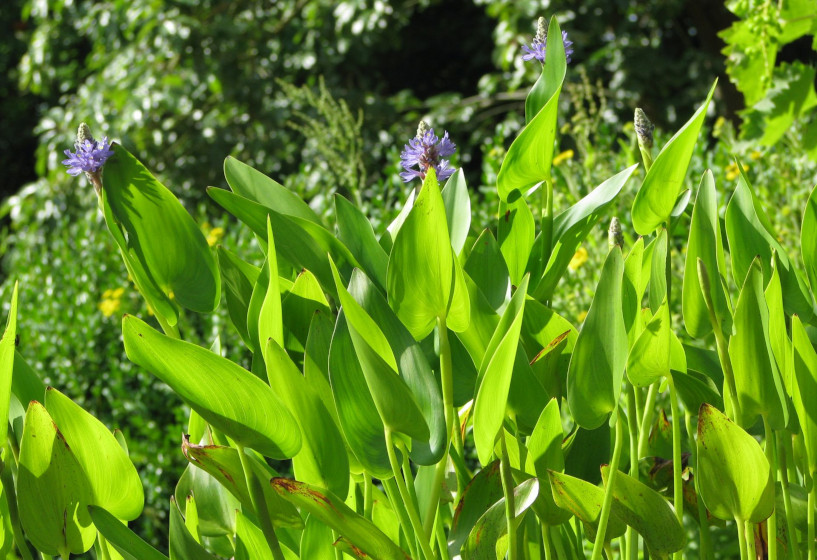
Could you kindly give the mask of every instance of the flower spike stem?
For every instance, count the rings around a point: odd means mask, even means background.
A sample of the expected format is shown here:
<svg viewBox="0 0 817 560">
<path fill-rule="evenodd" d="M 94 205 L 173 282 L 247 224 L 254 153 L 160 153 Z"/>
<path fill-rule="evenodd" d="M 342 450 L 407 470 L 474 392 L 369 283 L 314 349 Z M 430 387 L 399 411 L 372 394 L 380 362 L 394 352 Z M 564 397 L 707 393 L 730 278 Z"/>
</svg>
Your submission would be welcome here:
<svg viewBox="0 0 817 560">
<path fill-rule="evenodd" d="M 627 399 L 627 414 L 630 448 L 630 470 L 629 475 L 637 480 L 639 479 L 638 464 L 639 460 L 638 443 L 639 435 L 638 431 L 637 410 L 636 399 L 635 394 L 638 389 L 628 382 L 626 387 Z M 628 526 L 626 534 L 626 540 L 629 560 L 637 560 L 638 552 L 638 535 L 631 526 Z"/>
<path fill-rule="evenodd" d="M 787 454 L 782 438 L 790 438 L 791 436 L 784 432 L 781 438 L 777 438 L 777 446 L 778 468 L 781 484 L 784 503 L 788 537 L 788 549 L 793 560 L 800 560 L 801 556 L 799 546 L 797 542 L 797 534 L 794 519 L 793 508 L 789 488 L 789 479 L 787 469 Z"/>
<path fill-rule="evenodd" d="M 623 440 L 623 420 L 619 416 L 618 405 L 613 412 L 615 425 L 615 436 L 613 453 L 609 469 L 609 473 L 605 488 L 605 493 L 597 531 L 596 538 L 593 549 L 591 560 L 601 560 L 603 550 L 606 539 L 606 531 L 612 507 L 613 493 L 619 463 L 621 455 Z"/>
<path fill-rule="evenodd" d="M 268 511 L 260 482 L 251 467 L 243 446 L 237 445 L 237 449 L 244 473 L 248 488 L 252 504 L 259 521 L 261 529 L 272 552 L 274 560 L 285 560 Z"/>
<path fill-rule="evenodd" d="M 674 491 L 673 502 L 677 519 L 681 527 L 683 527 L 683 514 L 684 510 L 683 487 L 682 473 L 683 469 L 682 460 L 681 440 L 682 436 L 681 431 L 681 415 L 678 403 L 678 397 L 672 375 L 667 377 L 669 389 L 669 395 L 672 418 L 672 447 L 673 469 L 673 487 Z M 675 552 L 675 558 L 679 560 L 682 558 L 682 551 Z"/>
<path fill-rule="evenodd" d="M 769 424 L 765 415 L 762 416 L 766 438 L 765 447 L 765 453 L 770 466 L 774 482 L 777 482 L 777 470 L 776 435 Z M 777 560 L 778 557 L 776 544 L 777 540 L 777 508 L 774 509 L 766 524 L 767 532 L 767 539 L 766 539 L 768 551 L 767 560 Z"/>
<path fill-rule="evenodd" d="M 516 529 L 513 479 L 506 445 L 504 428 L 500 428 L 501 457 L 500 470 L 503 492 L 505 499 L 505 511 L 508 534 L 508 560 L 517 560 L 517 548 Z"/>
<path fill-rule="evenodd" d="M 747 547 L 746 530 L 746 526 L 743 520 L 735 518 L 735 524 L 737 528 L 738 534 L 738 540 L 739 544 L 740 556 L 741 560 L 755 560 L 749 556 Z"/>
<path fill-rule="evenodd" d="M 541 209 L 540 228 L 543 242 L 541 258 L 542 260 L 542 271 L 546 268 L 553 244 L 553 182 L 550 176 L 544 182 L 541 188 Z"/>
</svg>

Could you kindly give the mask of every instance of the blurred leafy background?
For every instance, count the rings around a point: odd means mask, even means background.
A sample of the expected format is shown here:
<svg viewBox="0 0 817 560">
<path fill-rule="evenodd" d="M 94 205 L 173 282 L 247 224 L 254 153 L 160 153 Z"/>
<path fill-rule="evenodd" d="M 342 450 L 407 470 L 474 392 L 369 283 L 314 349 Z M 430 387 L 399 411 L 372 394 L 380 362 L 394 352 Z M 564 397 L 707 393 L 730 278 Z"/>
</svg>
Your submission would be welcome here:
<svg viewBox="0 0 817 560">
<path fill-rule="evenodd" d="M 2 168 L 2 292 L 21 282 L 21 352 L 41 375 L 111 426 L 123 428 L 146 488 L 147 508 L 135 528 L 154 543 L 164 541 L 166 501 L 185 464 L 178 447 L 186 425 L 185 412 L 160 382 L 129 364 L 122 349 L 119 320 L 123 313 L 147 315 L 107 234 L 88 182 L 68 176 L 60 164 L 80 121 L 129 147 L 184 203 L 212 240 L 259 262 L 262 254 L 250 236 L 209 202 L 204 188 L 224 185 L 222 163 L 228 153 L 252 165 L 302 195 L 321 214 L 330 215 L 335 191 L 362 205 L 377 224 L 397 212 L 409 189 L 399 178 L 399 153 L 423 117 L 439 132 L 447 130 L 459 149 L 453 163 L 464 168 L 481 228 L 496 215 L 495 177 L 505 151 L 524 123 L 524 97 L 540 70 L 521 61 L 521 45 L 530 41 L 537 17 L 556 14 L 575 46 L 563 101 L 556 209 L 562 207 L 638 158 L 630 120 L 635 107 L 642 107 L 656 124 L 659 147 L 689 117 L 716 75 L 719 85 L 706 139 L 699 143 L 687 182 L 693 189 L 704 168 L 713 168 L 722 191 L 732 188 L 736 156 L 745 162 L 763 203 L 775 207 L 776 228 L 789 244 L 799 240 L 800 211 L 817 177 L 817 131 L 815 81 L 817 16 L 813 1 L 601 0 L 279 0 L 275 2 L 200 0 L 6 0 L 0 14 L 5 34 L 0 43 L 0 164 Z M 589 304 L 596 279 L 588 277 L 604 256 L 604 223 L 597 236 L 578 252 L 553 306 L 578 323 Z M 184 320 L 185 338 L 208 345 L 218 335 L 231 359 L 246 360 L 223 313 Z M 616 206 L 625 228 L 637 181 L 632 180 Z"/>
</svg>

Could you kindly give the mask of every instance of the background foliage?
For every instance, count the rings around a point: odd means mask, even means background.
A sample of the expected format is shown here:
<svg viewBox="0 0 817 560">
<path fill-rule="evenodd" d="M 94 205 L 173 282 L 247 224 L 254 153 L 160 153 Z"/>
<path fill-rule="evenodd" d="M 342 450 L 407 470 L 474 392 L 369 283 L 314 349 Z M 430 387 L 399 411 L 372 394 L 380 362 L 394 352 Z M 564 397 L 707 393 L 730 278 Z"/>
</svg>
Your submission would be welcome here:
<svg viewBox="0 0 817 560">
<path fill-rule="evenodd" d="M 690 186 L 707 166 L 720 178 L 735 180 L 732 156 L 741 154 L 762 200 L 781 208 L 775 219 L 778 232 L 792 244 L 799 238 L 800 209 L 817 177 L 814 152 L 801 142 L 807 126 L 815 127 L 809 94 L 814 92 L 813 29 L 767 33 L 762 42 L 745 41 L 790 15 L 771 12 L 778 3 L 745 1 L 713 6 L 704 0 L 641 0 L 625 2 L 553 0 L 542 14 L 542 2 L 530 0 L 399 0 L 363 1 L 289 0 L 267 3 L 246 1 L 119 0 L 103 3 L 79 0 L 12 0 L 0 15 L 5 28 L 15 29 L 14 39 L 0 43 L 0 107 L 5 125 L 0 132 L 0 156 L 5 174 L 3 290 L 19 279 L 23 304 L 21 351 L 37 370 L 109 425 L 122 426 L 148 494 L 141 532 L 155 540 L 166 527 L 164 500 L 181 471 L 180 435 L 185 425 L 184 413 L 162 384 L 141 374 L 125 359 L 117 324 L 122 312 L 144 313 L 105 229 L 87 182 L 70 178 L 59 163 L 82 119 L 97 133 L 121 140 L 181 198 L 212 238 L 236 250 L 261 254 L 248 235 L 232 229 L 203 194 L 207 185 L 223 186 L 222 161 L 228 153 L 257 167 L 305 197 L 319 213 L 326 214 L 333 191 L 362 202 L 368 214 L 385 221 L 407 195 L 398 175 L 400 150 L 423 117 L 439 131 L 446 128 L 460 148 L 454 164 L 463 165 L 485 216 L 497 212 L 490 193 L 505 150 L 524 122 L 523 100 L 539 69 L 521 62 L 520 45 L 531 40 L 537 16 L 556 14 L 574 42 L 573 64 L 566 89 L 561 162 L 557 168 L 558 193 L 573 202 L 616 170 L 638 161 L 630 120 L 634 108 L 641 105 L 658 125 L 659 144 L 690 115 L 714 76 L 721 76 L 714 109 L 721 117 L 693 159 Z M 598 248 L 591 241 L 575 260 L 558 298 L 577 320 L 587 310 L 595 281 L 586 278 L 607 252 L 601 228 Z M 802 101 L 788 126 L 760 152 L 743 143 L 769 115 L 761 101 L 793 91 L 787 84 L 800 84 Z M 762 45 L 774 50 L 768 80 L 754 91 L 737 73 L 741 56 L 756 57 Z M 232 359 L 237 335 L 223 326 L 223 315 L 185 326 L 186 339 L 209 343 L 218 333 Z M 634 193 L 623 192 L 617 203 L 619 216 L 627 213 Z M 741 131 L 738 111 L 751 106 Z M 68 312 L 70 321 L 53 320 Z"/>
</svg>

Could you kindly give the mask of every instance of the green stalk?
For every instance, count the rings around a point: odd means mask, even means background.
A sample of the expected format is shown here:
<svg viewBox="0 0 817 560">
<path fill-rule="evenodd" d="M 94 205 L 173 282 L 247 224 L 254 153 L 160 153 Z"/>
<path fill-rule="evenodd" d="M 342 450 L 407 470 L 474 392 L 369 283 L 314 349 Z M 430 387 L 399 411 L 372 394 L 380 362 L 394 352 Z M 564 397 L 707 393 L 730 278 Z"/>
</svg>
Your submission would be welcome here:
<svg viewBox="0 0 817 560">
<path fill-rule="evenodd" d="M 683 527 L 683 511 L 684 507 L 683 494 L 682 465 L 681 442 L 681 416 L 678 404 L 678 399 L 672 375 L 667 378 L 669 388 L 672 419 L 672 445 L 673 467 L 673 482 L 674 492 L 673 503 L 675 508 L 676 516 L 681 527 Z M 674 557 L 680 558 L 683 553 L 679 551 Z"/>
<path fill-rule="evenodd" d="M 396 482 L 394 478 L 380 480 L 392 506 L 397 515 L 399 523 L 409 546 L 409 551 L 412 558 L 420 558 L 416 546 L 416 539 L 411 528 L 411 523 L 408 517 L 404 502 L 399 498 L 400 494 Z"/>
<path fill-rule="evenodd" d="M 249 460 L 242 445 L 236 444 L 237 449 L 244 473 L 248 488 L 252 504 L 259 521 L 260 527 L 271 550 L 274 560 L 285 560 L 268 511 L 261 484 L 251 467 Z"/>
<path fill-rule="evenodd" d="M 450 556 L 448 550 L 447 542 L 444 529 L 442 520 L 441 520 L 439 514 L 435 519 L 435 531 L 438 545 L 440 552 L 440 556 L 439 554 L 441 560 L 450 560 Z"/>
<path fill-rule="evenodd" d="M 778 470 L 781 483 L 783 497 L 789 544 L 788 548 L 790 556 L 793 560 L 800 560 L 800 552 L 797 540 L 797 536 L 789 487 L 789 481 L 787 467 L 787 456 L 782 438 L 777 438 L 778 454 Z M 790 439 L 790 436 L 784 433 L 784 437 Z"/>
<path fill-rule="evenodd" d="M 639 479 L 638 464 L 639 460 L 638 445 L 639 434 L 638 429 L 636 394 L 637 389 L 632 385 L 628 383 L 626 392 L 627 394 L 627 415 L 630 446 L 630 470 L 629 475 L 637 480 Z M 638 535 L 631 526 L 628 525 L 626 535 L 626 546 L 630 560 L 637 560 L 638 550 Z"/>
<path fill-rule="evenodd" d="M 412 528 L 421 548 L 422 558 L 428 560 L 432 560 L 434 556 L 429 544 L 429 539 L 426 535 L 419 517 L 416 504 L 413 500 L 402 477 L 400 465 L 396 457 L 394 449 L 394 444 L 391 431 L 386 427 L 385 432 L 386 446 L 390 464 L 397 484 L 400 496 L 404 502 Z"/>
<path fill-rule="evenodd" d="M 700 560 L 708 560 L 711 556 L 711 543 L 709 533 L 709 528 L 706 509 L 700 496 L 699 485 L 699 472 L 697 468 L 697 451 L 696 442 L 694 436 L 695 430 L 692 425 L 692 417 L 689 411 L 685 411 L 685 423 L 692 455 L 691 457 L 695 475 L 694 479 L 695 488 L 697 495 L 697 506 L 700 529 L 699 534 L 700 541 L 699 546 L 699 554 Z"/>
<path fill-rule="evenodd" d="M 434 518 L 436 512 L 448 462 L 450 438 L 454 427 L 454 420 L 457 416 L 453 401 L 453 371 L 451 351 L 448 336 L 446 321 L 445 317 L 439 317 L 437 323 L 439 333 L 440 349 L 440 366 L 444 413 L 446 425 L 446 444 L 443 456 L 437 464 L 430 499 L 423 520 L 425 540 L 430 540 L 432 536 Z M 457 450 L 462 456 L 462 448 Z M 456 430 L 459 434 L 459 425 Z"/>
<path fill-rule="evenodd" d="M 776 437 L 774 432 L 771 428 L 765 415 L 762 415 L 766 439 L 765 446 L 765 453 L 770 465 L 774 483 L 777 478 L 777 468 Z M 775 508 L 767 521 L 767 538 L 768 560 L 777 560 L 777 513 Z"/>
<path fill-rule="evenodd" d="M 748 554 L 747 548 L 746 535 L 745 525 L 743 521 L 735 517 L 735 523 L 737 527 L 738 533 L 738 537 L 740 552 L 740 556 L 741 560 L 755 560 L 754 558 L 750 558 Z"/>
<path fill-rule="evenodd" d="M 158 311 L 155 315 L 162 329 L 166 335 L 172 338 L 176 339 L 180 339 L 180 332 L 178 328 L 178 321 L 176 325 L 170 325 Z"/>
<path fill-rule="evenodd" d="M 659 387 L 661 381 L 657 381 L 650 386 L 648 391 L 647 398 L 644 408 L 644 413 L 641 425 L 641 429 L 638 440 L 638 456 L 646 456 L 648 452 L 648 445 L 649 435 L 655 411 L 655 405 Z"/>
<path fill-rule="evenodd" d="M 752 523 L 749 520 L 745 521 L 746 529 L 747 549 L 749 558 L 754 559 L 757 557 L 755 540 L 754 533 L 754 528 Z"/>
<path fill-rule="evenodd" d="M 808 506 L 807 521 L 807 556 L 808 560 L 815 560 L 815 510 L 817 510 L 817 486 L 814 479 L 816 472 L 810 472 L 811 484 L 811 489 L 808 495 L 807 508 Z"/>
<path fill-rule="evenodd" d="M 709 275 L 703 262 L 699 257 L 697 264 L 699 281 L 707 308 L 710 321 L 716 340 L 716 344 L 719 357 L 723 370 L 726 383 L 730 393 L 733 419 L 736 423 L 740 425 L 741 416 L 740 405 L 737 393 L 735 380 L 730 357 L 728 351 L 728 341 L 724 335 L 719 321 L 716 315 L 711 294 Z"/>
<path fill-rule="evenodd" d="M 622 420 L 615 416 L 615 436 L 613 453 L 611 461 L 607 483 L 605 486 L 605 493 L 592 555 L 591 560 L 600 560 L 605 543 L 606 531 L 612 506 L 613 496 L 613 490 L 621 454 L 623 435 Z M 617 415 L 618 408 L 612 412 Z"/>
<path fill-rule="evenodd" d="M 544 551 L 544 556 L 545 560 L 553 560 L 553 554 L 551 548 L 552 547 L 550 531 L 550 527 L 542 521 L 541 526 L 542 539 Z"/>
<path fill-rule="evenodd" d="M 503 427 L 500 431 L 501 455 L 500 470 L 503 492 L 505 499 L 505 512 L 508 534 L 508 560 L 516 560 L 517 556 L 516 534 L 515 509 L 513 487 L 513 482 Z"/>
<path fill-rule="evenodd" d="M 15 543 L 23 559 L 24 560 L 33 560 L 33 556 L 26 540 L 21 526 L 17 504 L 16 491 L 12 471 L 4 463 L 0 463 L 0 480 L 2 484 L 7 502 L 10 522 Z M 13 436 L 8 439 L 13 439 Z"/>
<path fill-rule="evenodd" d="M 103 535 L 98 532 L 98 539 L 100 547 L 101 555 L 101 560 L 110 560 L 110 553 L 108 549 L 108 545 L 107 541 Z"/>
<path fill-rule="evenodd" d="M 541 254 L 543 270 L 546 265 L 549 258 L 552 247 L 553 225 L 553 182 L 550 176 L 544 182 L 541 193 L 541 221 L 540 226 L 543 243 L 542 244 L 542 254 Z"/>
<path fill-rule="evenodd" d="M 363 474 L 364 478 L 364 517 L 371 521 L 372 517 L 373 500 L 372 497 L 372 482 L 371 477 L 365 470 Z"/>
</svg>

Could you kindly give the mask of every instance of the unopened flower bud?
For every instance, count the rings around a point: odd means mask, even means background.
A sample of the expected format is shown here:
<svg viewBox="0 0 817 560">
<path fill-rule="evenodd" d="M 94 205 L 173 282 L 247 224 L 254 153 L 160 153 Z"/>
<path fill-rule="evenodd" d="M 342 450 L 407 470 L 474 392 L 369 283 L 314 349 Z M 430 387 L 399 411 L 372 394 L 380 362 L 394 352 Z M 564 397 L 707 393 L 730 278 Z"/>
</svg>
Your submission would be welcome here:
<svg viewBox="0 0 817 560">
<path fill-rule="evenodd" d="M 416 137 L 418 140 L 422 140 L 425 136 L 429 129 L 429 128 L 426 122 L 421 120 L 418 125 L 418 127 Z"/>
<path fill-rule="evenodd" d="M 623 248 L 624 241 L 620 223 L 616 217 L 612 217 L 610 225 L 608 231 L 608 245 L 610 249 L 612 249 L 617 246 Z"/>
<path fill-rule="evenodd" d="M 653 134 L 654 126 L 641 108 L 635 108 L 634 125 L 638 138 L 639 144 L 648 149 L 652 148 L 654 143 Z"/>
</svg>

